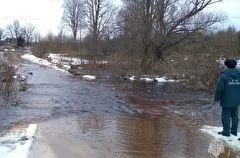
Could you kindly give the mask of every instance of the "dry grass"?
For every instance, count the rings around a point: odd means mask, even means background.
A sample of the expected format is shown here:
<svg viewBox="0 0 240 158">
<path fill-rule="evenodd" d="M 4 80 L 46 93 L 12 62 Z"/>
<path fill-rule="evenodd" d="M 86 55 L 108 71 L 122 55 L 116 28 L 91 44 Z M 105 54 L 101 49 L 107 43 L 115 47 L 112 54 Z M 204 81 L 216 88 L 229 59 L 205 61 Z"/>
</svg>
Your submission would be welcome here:
<svg viewBox="0 0 240 158">
<path fill-rule="evenodd" d="M 170 77 L 176 77 L 176 79 L 183 78 L 187 80 L 186 87 L 197 89 L 207 89 L 213 90 L 219 73 L 218 66 L 216 60 L 221 56 L 230 57 L 229 51 L 227 54 L 223 52 L 219 53 L 218 49 L 215 47 L 214 42 L 209 41 L 201 41 L 204 39 L 199 39 L 198 43 L 194 44 L 187 45 L 187 47 L 180 47 L 178 52 L 172 52 L 170 56 L 166 57 L 165 61 L 155 60 L 153 56 L 149 56 L 146 61 L 146 64 L 143 68 L 142 61 L 142 53 L 136 51 L 131 53 L 131 51 L 126 49 L 121 52 L 118 51 L 106 54 L 102 53 L 94 54 L 90 53 L 85 49 L 79 45 L 77 46 L 70 43 L 62 43 L 58 41 L 43 41 L 33 46 L 33 51 L 36 56 L 43 58 L 49 53 L 54 53 L 63 54 L 69 57 L 76 57 L 84 59 L 89 60 L 90 64 L 84 67 L 87 69 L 96 69 L 96 71 L 103 66 L 96 63 L 96 61 L 105 60 L 109 62 L 105 65 L 104 65 L 113 77 L 129 76 L 134 75 L 138 76 L 143 74 L 150 75 L 166 75 Z M 234 53 L 230 56 L 237 56 L 236 51 L 231 51 Z M 206 42 L 210 45 L 211 43 L 211 47 L 206 46 Z M 226 46 L 226 49 L 229 50 L 229 46 Z"/>
<path fill-rule="evenodd" d="M 72 50 L 72 46 L 67 44 L 60 44 L 62 43 L 55 41 L 57 42 L 51 41 L 41 41 L 38 43 L 34 44 L 32 48 L 32 53 L 33 51 L 34 55 L 40 58 L 42 58 L 47 54 L 52 53 L 56 53 L 61 54 L 63 52 L 70 52 L 68 51 Z"/>
<path fill-rule="evenodd" d="M 140 67 L 141 61 L 139 61 L 139 59 L 133 57 L 129 57 L 123 53 L 115 53 L 109 56 L 108 55 L 107 62 L 108 60 L 107 68 L 111 73 L 113 76 L 130 75 L 135 75 L 140 73 L 141 71 Z"/>
<path fill-rule="evenodd" d="M 84 59 L 91 61 L 91 63 L 96 63 L 93 61 L 105 60 L 106 58 L 106 56 L 102 53 L 95 54 L 91 53 L 88 53 L 85 49 L 78 45 L 70 43 L 62 43 L 58 41 L 40 41 L 40 42 L 34 45 L 33 46 L 32 51 L 34 55 L 40 58 L 45 58 L 47 54 L 51 53 L 58 54 L 64 54 L 65 56 L 72 57 L 76 57 Z"/>
<path fill-rule="evenodd" d="M 74 48 L 70 45 L 64 44 L 62 49 L 61 43 L 55 42 L 51 42 L 43 41 L 33 47 L 33 51 L 36 56 L 44 58 L 47 53 L 63 53 L 69 57 L 76 57 L 88 60 L 90 64 L 84 66 L 85 69 L 96 70 L 96 74 L 99 68 L 106 67 L 108 71 L 114 77 L 118 78 L 124 76 L 130 76 L 135 75 L 137 76 L 145 74 L 146 75 L 166 75 L 170 77 L 183 78 L 189 80 L 186 83 L 186 87 L 190 88 L 199 89 L 214 89 L 215 82 L 217 77 L 219 73 L 216 61 L 217 57 L 213 56 L 208 56 L 207 54 L 196 52 L 196 48 L 188 49 L 187 51 L 195 52 L 196 53 L 175 53 L 171 56 L 167 57 L 165 61 L 156 60 L 155 61 L 153 57 L 149 57 L 146 62 L 147 62 L 147 69 L 143 71 L 142 64 L 142 58 L 140 54 L 138 55 L 129 54 L 122 52 L 111 53 L 107 56 L 103 54 L 94 54 L 88 53 L 82 49 L 78 49 Z M 109 62 L 105 65 L 101 65 L 95 63 L 101 60 L 106 60 Z"/>
<path fill-rule="evenodd" d="M 8 97 L 15 92 L 16 88 L 15 82 L 14 78 L 13 78 L 17 70 L 15 65 L 19 63 L 20 61 L 19 62 L 20 57 L 19 57 L 15 54 L 11 53 L 7 52 L 9 53 L 1 53 L 0 60 L 0 91 L 2 95 L 3 96 L 8 98 Z"/>
<path fill-rule="evenodd" d="M 210 54 L 200 53 L 185 53 L 181 54 L 173 55 L 168 58 L 168 62 L 171 63 L 171 73 L 176 74 L 183 77 L 187 82 L 185 83 L 186 87 L 195 89 L 210 90 L 210 91 L 214 90 L 217 79 L 220 73 L 219 66 L 217 62 L 215 61 L 219 58 L 218 57 Z"/>
<path fill-rule="evenodd" d="M 140 56 L 131 56 L 125 53 L 114 53 L 110 55 L 109 55 L 107 59 L 108 62 L 107 67 L 113 76 L 122 76 L 122 75 L 126 76 L 130 76 L 135 75 L 135 76 L 144 75 L 161 75 L 169 73 L 169 66 L 167 62 L 166 61 L 154 60 L 153 58 L 149 58 L 146 62 L 146 67 L 148 68 L 144 70 L 142 67 L 142 57 Z"/>
</svg>

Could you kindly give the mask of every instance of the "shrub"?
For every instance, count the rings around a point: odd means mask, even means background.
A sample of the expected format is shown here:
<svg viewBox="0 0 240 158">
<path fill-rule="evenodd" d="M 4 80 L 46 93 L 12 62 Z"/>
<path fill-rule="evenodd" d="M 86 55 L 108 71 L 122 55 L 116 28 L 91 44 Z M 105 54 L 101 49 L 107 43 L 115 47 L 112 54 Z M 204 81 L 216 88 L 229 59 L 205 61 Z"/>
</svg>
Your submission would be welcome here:
<svg viewBox="0 0 240 158">
<path fill-rule="evenodd" d="M 10 53 L 9 52 L 1 55 L 0 60 L 0 93 L 1 95 L 6 97 L 7 98 L 13 94 L 15 93 L 16 87 L 15 82 L 13 76 L 14 76 L 16 72 L 16 68 L 17 67 L 13 66 L 19 63 L 19 58 L 16 54 Z"/>
<path fill-rule="evenodd" d="M 17 39 L 17 47 L 24 47 L 25 43 L 25 39 L 21 36 L 20 35 Z"/>
</svg>

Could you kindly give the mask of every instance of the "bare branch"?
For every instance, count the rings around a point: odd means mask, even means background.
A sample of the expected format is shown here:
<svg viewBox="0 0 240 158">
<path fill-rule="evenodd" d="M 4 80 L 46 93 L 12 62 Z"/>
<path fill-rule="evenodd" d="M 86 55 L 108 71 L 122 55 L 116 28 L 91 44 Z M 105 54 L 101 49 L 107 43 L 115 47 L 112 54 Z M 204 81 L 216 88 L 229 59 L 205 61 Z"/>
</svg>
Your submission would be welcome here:
<svg viewBox="0 0 240 158">
<path fill-rule="evenodd" d="M 88 15 L 89 30 L 90 36 L 91 36 L 93 41 L 92 52 L 96 53 L 97 41 L 103 37 L 106 31 L 111 24 L 112 19 L 113 21 L 114 12 L 117 10 L 106 0 L 87 0 L 86 3 L 86 4 Z"/>
<path fill-rule="evenodd" d="M 62 21 L 65 26 L 71 30 L 74 37 L 75 42 L 76 42 L 77 34 L 77 32 L 85 27 L 85 19 L 86 13 L 85 6 L 84 2 L 83 2 L 79 0 L 64 0 L 64 6 L 63 4 L 64 11 L 63 18 L 62 16 Z"/>
<path fill-rule="evenodd" d="M 5 34 L 4 36 L 4 29 L 0 28 L 0 39 L 1 41 L 3 37 L 4 39 Z"/>
<path fill-rule="evenodd" d="M 208 28 L 215 24 L 220 22 L 224 20 L 224 16 L 204 12 L 205 8 L 210 5 L 220 2 L 219 0 L 123 0 L 125 6 L 123 8 L 119 13 L 119 24 L 126 30 L 128 34 L 135 37 L 135 39 L 141 39 L 145 51 L 144 55 L 149 53 L 149 47 L 154 47 L 156 51 L 155 53 L 156 57 L 161 58 L 164 52 L 168 49 L 182 42 L 189 37 L 191 37 L 195 32 L 203 30 Z"/>
</svg>

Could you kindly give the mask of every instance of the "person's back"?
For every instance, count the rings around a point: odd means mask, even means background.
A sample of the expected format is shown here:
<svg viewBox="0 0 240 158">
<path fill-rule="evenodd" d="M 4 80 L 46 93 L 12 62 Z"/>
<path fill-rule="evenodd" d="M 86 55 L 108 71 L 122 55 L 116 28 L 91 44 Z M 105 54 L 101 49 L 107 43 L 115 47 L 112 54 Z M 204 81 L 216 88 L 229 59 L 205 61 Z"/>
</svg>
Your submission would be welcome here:
<svg viewBox="0 0 240 158">
<path fill-rule="evenodd" d="M 221 75 L 219 79 L 219 83 L 216 91 L 215 100 L 220 100 L 220 104 L 222 107 L 235 108 L 239 106 L 240 104 L 240 71 L 234 68 L 235 69 L 228 69 L 224 71 Z"/>
<path fill-rule="evenodd" d="M 220 76 L 218 80 L 218 81 L 215 94 L 215 101 L 220 101 L 220 105 L 222 106 L 222 117 L 221 115 L 223 127 L 223 131 L 218 133 L 218 134 L 222 134 L 224 136 L 230 136 L 230 133 L 236 136 L 237 136 L 238 122 L 238 108 L 240 104 L 240 71 L 235 68 L 237 64 L 236 60 L 230 59 L 229 59 L 224 62 L 228 69 L 223 72 Z M 230 126 L 230 122 L 232 122 L 231 128 Z"/>
</svg>

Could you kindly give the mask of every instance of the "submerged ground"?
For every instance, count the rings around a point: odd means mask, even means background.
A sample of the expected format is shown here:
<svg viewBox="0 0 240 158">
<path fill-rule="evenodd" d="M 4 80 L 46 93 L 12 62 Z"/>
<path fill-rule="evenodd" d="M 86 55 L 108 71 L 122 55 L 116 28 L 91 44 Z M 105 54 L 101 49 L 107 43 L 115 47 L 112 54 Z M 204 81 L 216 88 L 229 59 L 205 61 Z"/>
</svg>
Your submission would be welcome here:
<svg viewBox="0 0 240 158">
<path fill-rule="evenodd" d="M 19 124 L 37 123 L 39 127 L 37 138 L 30 153 L 30 157 L 37 158 L 63 158 L 67 157 L 71 158 L 84 157 L 102 158 L 107 157 L 141 158 L 170 157 L 201 157 L 213 157 L 213 154 L 209 151 L 209 147 L 214 141 L 211 137 L 205 134 L 200 131 L 201 126 L 206 124 L 220 126 L 220 108 L 212 103 L 212 95 L 207 92 L 185 90 L 179 83 L 163 84 L 159 83 L 155 84 L 148 84 L 144 82 L 113 81 L 108 79 L 101 79 L 93 81 L 86 81 L 72 76 L 64 72 L 60 72 L 50 68 L 41 66 L 25 61 L 22 66 L 21 71 L 26 74 L 32 71 L 33 75 L 28 75 L 28 91 L 19 93 L 17 103 L 11 103 L 7 104 L 2 102 L 0 108 L 0 129 L 3 133 L 9 127 Z M 226 148 L 225 151 L 218 157 L 226 157 L 226 155 L 233 157 L 239 156 L 239 152 Z"/>
</svg>

